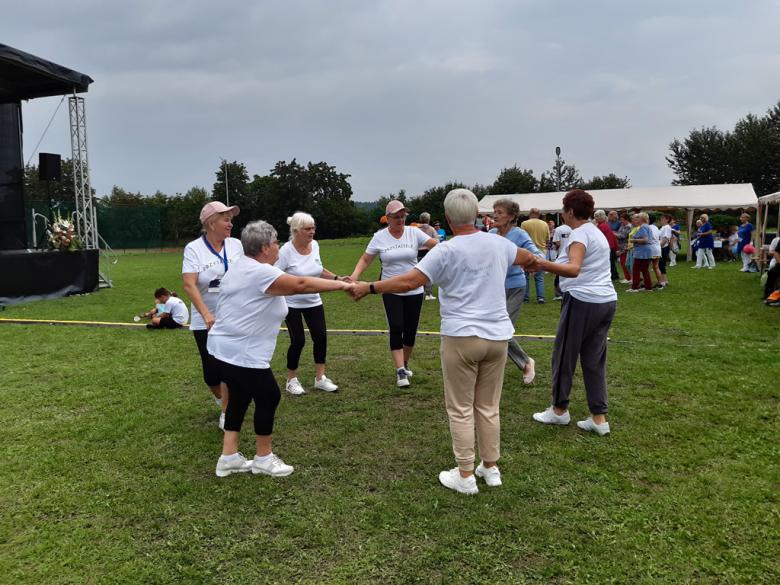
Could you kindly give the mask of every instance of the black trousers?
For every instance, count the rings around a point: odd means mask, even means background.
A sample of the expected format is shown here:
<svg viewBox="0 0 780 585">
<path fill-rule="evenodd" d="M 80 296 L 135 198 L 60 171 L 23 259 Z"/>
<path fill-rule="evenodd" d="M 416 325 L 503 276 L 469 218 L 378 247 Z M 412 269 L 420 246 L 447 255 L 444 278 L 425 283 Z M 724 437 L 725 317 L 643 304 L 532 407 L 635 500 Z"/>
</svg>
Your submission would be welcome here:
<svg viewBox="0 0 780 585">
<path fill-rule="evenodd" d="M 606 303 L 591 303 L 580 301 L 564 291 L 559 324 L 552 354 L 552 404 L 558 408 L 567 409 L 575 370 L 579 358 L 582 371 L 588 406 L 591 414 L 607 414 L 608 404 L 606 374 L 607 352 L 607 334 L 615 314 L 617 302 L 613 301 Z"/>
<path fill-rule="evenodd" d="M 255 403 L 254 428 L 256 435 L 266 436 L 272 434 L 276 408 L 281 400 L 281 392 L 270 368 L 265 369 L 247 368 L 218 361 L 225 381 L 230 389 L 230 398 L 225 415 L 225 431 L 231 431 L 240 432 L 246 412 L 253 399 Z"/>
<path fill-rule="evenodd" d="M 670 248 L 671 247 L 667 246 L 662 249 L 662 253 L 661 258 L 659 262 L 659 269 L 661 273 L 665 275 L 666 273 L 667 262 L 669 257 L 670 252 Z"/>
<path fill-rule="evenodd" d="M 207 348 L 208 330 L 205 329 L 201 330 L 192 330 L 201 358 L 204 381 L 208 387 L 219 386 L 224 381 L 221 370 L 219 361 L 207 352 Z"/>
<path fill-rule="evenodd" d="M 775 285 L 776 281 L 780 276 L 780 263 L 778 263 L 768 271 L 768 275 L 764 291 L 764 296 L 767 297 L 772 294 L 775 290 Z"/>
<path fill-rule="evenodd" d="M 414 347 L 424 295 L 423 293 L 414 295 L 404 296 L 383 293 L 382 298 L 390 334 L 389 339 L 390 350 L 401 350 L 405 346 Z"/>
<path fill-rule="evenodd" d="M 619 274 L 616 265 L 618 251 L 610 249 L 610 264 L 611 278 L 614 282 L 614 280 L 619 280 Z"/>
<path fill-rule="evenodd" d="M 312 338 L 314 359 L 315 364 L 325 364 L 327 351 L 327 331 L 323 304 L 317 306 L 303 309 L 289 308 L 286 322 L 290 338 L 290 345 L 287 355 L 287 370 L 297 370 L 301 354 L 306 342 L 303 323 L 304 318 Z"/>
</svg>

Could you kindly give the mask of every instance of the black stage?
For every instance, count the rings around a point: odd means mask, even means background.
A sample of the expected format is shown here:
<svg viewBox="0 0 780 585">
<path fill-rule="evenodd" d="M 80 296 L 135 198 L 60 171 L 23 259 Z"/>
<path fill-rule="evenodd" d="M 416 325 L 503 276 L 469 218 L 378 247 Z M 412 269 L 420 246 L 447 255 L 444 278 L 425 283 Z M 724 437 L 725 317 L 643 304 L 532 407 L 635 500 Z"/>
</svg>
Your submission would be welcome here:
<svg viewBox="0 0 780 585">
<path fill-rule="evenodd" d="M 78 294 L 96 292 L 99 287 L 98 272 L 99 250 L 90 250 L 69 252 L 55 251 L 33 251 L 22 250 L 0 252 L 0 304 L 16 304 L 30 301 L 52 299 Z"/>
</svg>

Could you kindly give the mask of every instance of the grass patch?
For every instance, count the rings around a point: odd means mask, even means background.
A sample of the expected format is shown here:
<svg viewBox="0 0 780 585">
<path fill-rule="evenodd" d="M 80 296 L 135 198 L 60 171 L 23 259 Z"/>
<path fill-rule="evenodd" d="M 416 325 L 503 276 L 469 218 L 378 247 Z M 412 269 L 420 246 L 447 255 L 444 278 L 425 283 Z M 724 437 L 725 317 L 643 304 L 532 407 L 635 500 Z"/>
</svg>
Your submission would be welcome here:
<svg viewBox="0 0 780 585">
<path fill-rule="evenodd" d="M 507 366 L 502 404 L 502 486 L 468 498 L 438 486 L 437 472 L 454 466 L 444 405 L 437 339 L 420 338 L 411 364 L 415 373 L 410 389 L 396 389 L 385 337 L 330 337 L 327 374 L 341 387 L 335 396 L 311 390 L 314 372 L 307 346 L 299 375 L 308 393 L 300 398 L 284 394 L 277 416 L 274 450 L 297 469 L 289 478 L 213 475 L 223 436 L 216 426 L 218 412 L 201 379 L 197 350 L 189 332 L 83 328 L 0 324 L 5 373 L 0 380 L 0 574 L 4 583 L 430 583 L 777 583 L 780 579 L 780 479 L 777 444 L 780 397 L 772 375 L 779 356 L 778 312 L 762 306 L 757 275 L 739 273 L 735 263 L 692 272 L 684 262 L 669 270 L 669 291 L 620 296 L 611 338 L 623 342 L 609 346 L 610 438 L 584 435 L 573 426 L 553 429 L 533 422 L 530 415 L 549 404 L 551 341 L 523 341 L 523 348 L 537 360 L 537 381 L 526 387 L 514 365 Z M 117 288 L 86 296 L 9 306 L 0 316 L 8 318 L 127 321 L 153 304 L 152 291 L 161 285 L 180 291 L 181 253 L 125 254 L 111 272 Z M 386 325 L 378 297 L 355 303 L 342 294 L 324 295 L 329 326 L 334 329 L 383 329 Z M 553 335 L 558 324 L 558 304 L 524 306 L 517 333 Z M 321 243 L 325 266 L 341 274 L 350 273 L 365 245 Z M 588 416 L 580 377 L 576 378 L 571 409 L 575 421 Z M 425 302 L 421 330 L 439 331 L 438 302 Z M 281 335 L 272 366 L 282 384 L 288 339 Z M 243 452 L 251 453 L 252 428 L 245 423 L 240 442 Z M 378 265 L 365 278 L 378 278 Z"/>
</svg>

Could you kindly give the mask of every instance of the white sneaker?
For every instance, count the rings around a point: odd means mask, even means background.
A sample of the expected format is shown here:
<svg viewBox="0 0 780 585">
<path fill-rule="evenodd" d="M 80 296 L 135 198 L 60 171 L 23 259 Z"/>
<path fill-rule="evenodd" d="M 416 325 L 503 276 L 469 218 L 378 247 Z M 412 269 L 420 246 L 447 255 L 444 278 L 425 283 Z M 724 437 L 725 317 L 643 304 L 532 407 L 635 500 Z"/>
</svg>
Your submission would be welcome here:
<svg viewBox="0 0 780 585">
<path fill-rule="evenodd" d="M 623 279 L 618 282 L 621 284 L 631 284 L 632 282 L 632 281 L 627 279 Z"/>
<path fill-rule="evenodd" d="M 699 269 L 703 267 L 700 266 L 694 266 L 690 268 L 694 269 Z"/>
<path fill-rule="evenodd" d="M 290 394 L 295 395 L 301 395 L 305 393 L 304 389 L 296 377 L 288 380 L 286 385 L 286 389 Z"/>
<path fill-rule="evenodd" d="M 632 289 L 634 288 L 625 290 L 625 292 L 630 293 L 638 293 L 639 291 L 639 289 Z"/>
<path fill-rule="evenodd" d="M 216 468 L 216 475 L 220 477 L 225 477 L 233 473 L 248 472 L 252 467 L 252 462 L 247 460 L 241 453 L 237 453 L 237 458 L 232 461 L 225 461 L 220 458 L 218 461 Z"/>
<path fill-rule="evenodd" d="M 560 296 L 556 296 L 552 299 L 555 301 L 562 301 L 563 297 L 559 295 Z"/>
<path fill-rule="evenodd" d="M 472 475 L 467 478 L 461 477 L 458 467 L 454 469 L 440 472 L 439 476 L 439 480 L 441 484 L 450 489 L 453 489 L 461 493 L 472 495 L 476 494 L 479 492 L 474 475 Z"/>
<path fill-rule="evenodd" d="M 609 423 L 605 421 L 603 424 L 597 425 L 593 420 L 591 415 L 584 421 L 578 421 L 577 426 L 581 429 L 587 431 L 594 431 L 602 436 L 611 434 L 610 433 Z"/>
<path fill-rule="evenodd" d="M 225 414 L 224 412 L 220 414 L 219 423 L 218 422 L 219 429 L 224 431 L 225 421 Z"/>
<path fill-rule="evenodd" d="M 709 266 L 708 269 L 713 269 L 716 267 L 714 266 Z"/>
<path fill-rule="evenodd" d="M 499 469 L 496 465 L 488 468 L 484 466 L 484 462 L 481 462 L 475 471 L 475 475 L 479 477 L 484 478 L 488 486 L 495 487 L 502 485 L 501 476 Z"/>
<path fill-rule="evenodd" d="M 399 368 L 397 371 L 397 387 L 401 388 L 402 387 L 408 387 L 410 384 L 405 368 Z"/>
<path fill-rule="evenodd" d="M 541 423 L 551 425 L 568 425 L 570 422 L 570 415 L 567 410 L 563 415 L 556 415 L 553 408 L 551 405 L 543 412 L 533 414 L 533 419 Z"/>
<path fill-rule="evenodd" d="M 250 463 L 251 471 L 255 474 L 266 474 L 275 477 L 281 477 L 288 476 L 293 473 L 295 467 L 285 464 L 280 458 L 273 454 L 272 454 L 270 458 L 262 462 L 260 462 L 255 459 Z"/>
<path fill-rule="evenodd" d="M 405 362 L 403 366 L 407 376 L 410 377 L 414 376 L 413 375 L 413 373 L 408 366 L 408 362 Z"/>
<path fill-rule="evenodd" d="M 528 373 L 523 372 L 523 380 L 525 384 L 531 384 L 535 377 L 535 361 L 529 357 L 528 364 L 530 364 L 530 372 Z"/>
<path fill-rule="evenodd" d="M 319 389 L 328 392 L 335 392 L 338 388 L 331 380 L 324 376 L 319 380 L 315 380 L 314 385 L 315 389 Z"/>
<path fill-rule="evenodd" d="M 426 295 L 425 298 L 425 300 L 436 300 L 436 297 L 432 295 Z"/>
</svg>

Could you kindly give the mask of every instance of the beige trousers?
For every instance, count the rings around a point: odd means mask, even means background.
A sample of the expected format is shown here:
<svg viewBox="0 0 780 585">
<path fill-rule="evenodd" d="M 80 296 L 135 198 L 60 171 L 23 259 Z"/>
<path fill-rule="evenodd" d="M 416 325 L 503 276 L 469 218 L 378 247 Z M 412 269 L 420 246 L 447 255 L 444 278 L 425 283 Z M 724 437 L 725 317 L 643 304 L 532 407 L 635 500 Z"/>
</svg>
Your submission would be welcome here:
<svg viewBox="0 0 780 585">
<path fill-rule="evenodd" d="M 456 462 L 460 471 L 473 471 L 475 459 L 474 430 L 476 426 L 479 453 L 483 461 L 494 462 L 500 458 L 500 427 L 499 408 L 504 376 L 504 369 L 507 357 L 507 341 L 491 341 L 474 336 L 468 337 L 442 336 L 440 352 L 442 366 L 446 405 Z"/>
</svg>

